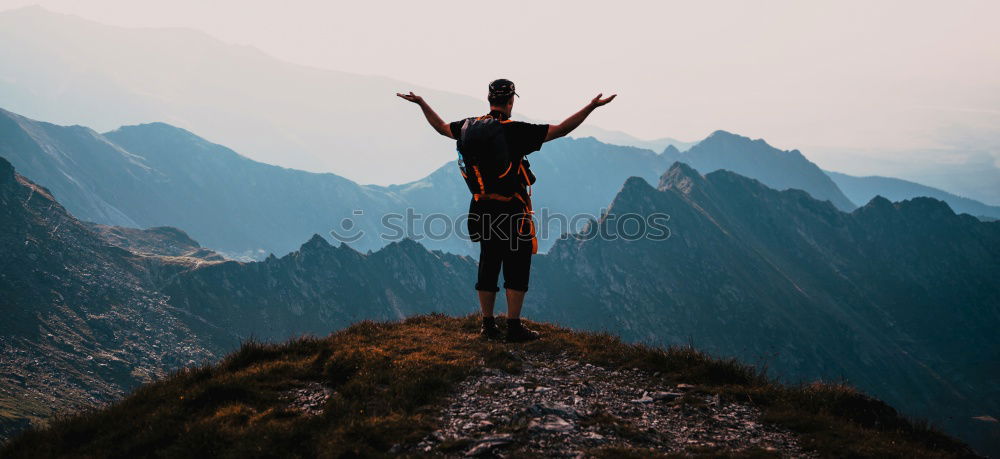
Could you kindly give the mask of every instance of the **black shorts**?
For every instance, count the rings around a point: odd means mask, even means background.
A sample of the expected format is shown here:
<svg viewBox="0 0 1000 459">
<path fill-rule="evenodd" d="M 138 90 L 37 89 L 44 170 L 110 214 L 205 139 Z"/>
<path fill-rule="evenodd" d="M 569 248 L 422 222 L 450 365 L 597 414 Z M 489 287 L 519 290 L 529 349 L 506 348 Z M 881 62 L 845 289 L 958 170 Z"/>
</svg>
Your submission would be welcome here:
<svg viewBox="0 0 1000 459">
<path fill-rule="evenodd" d="M 529 282 L 532 252 L 530 241 L 526 244 L 522 243 L 513 248 L 508 241 L 496 239 L 494 240 L 484 240 L 480 242 L 480 255 L 477 282 L 474 289 L 481 291 L 495 292 L 499 291 L 498 284 L 499 275 L 502 268 L 504 279 L 504 288 L 519 291 L 527 291 Z"/>
<path fill-rule="evenodd" d="M 499 275 L 502 269 L 504 280 L 504 288 L 521 291 L 528 291 L 530 268 L 533 246 L 529 220 L 531 215 L 525 214 L 522 207 L 508 203 L 481 202 L 470 205 L 470 216 L 469 229 L 472 240 L 480 243 L 480 256 L 477 282 L 475 286 L 476 290 L 495 292 L 499 291 L 498 284 Z"/>
</svg>

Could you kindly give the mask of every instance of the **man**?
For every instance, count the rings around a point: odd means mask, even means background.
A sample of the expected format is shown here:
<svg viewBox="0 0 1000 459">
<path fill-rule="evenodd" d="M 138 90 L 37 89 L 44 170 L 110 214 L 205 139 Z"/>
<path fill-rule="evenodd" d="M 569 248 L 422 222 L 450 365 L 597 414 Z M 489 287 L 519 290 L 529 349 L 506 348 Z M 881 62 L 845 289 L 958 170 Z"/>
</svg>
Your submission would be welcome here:
<svg viewBox="0 0 1000 459">
<path fill-rule="evenodd" d="M 582 109 L 559 124 L 534 124 L 509 120 L 516 94 L 514 83 L 503 78 L 490 82 L 488 90 L 489 113 L 481 117 L 448 123 L 444 122 L 423 99 L 412 92 L 396 95 L 419 105 L 428 123 L 441 135 L 457 140 L 460 153 L 468 163 L 469 145 L 478 140 L 482 144 L 482 139 L 472 139 L 479 126 L 488 125 L 502 138 L 489 145 L 502 145 L 507 168 L 498 178 L 507 177 L 513 167 L 517 181 L 516 189 L 498 193 L 486 191 L 479 169 L 472 165 L 476 178 L 465 177 L 474 195 L 470 207 L 469 233 L 472 240 L 480 243 L 478 278 L 475 287 L 478 293 L 482 316 L 481 336 L 496 340 L 501 334 L 496 325 L 493 313 L 499 275 L 502 268 L 508 306 L 507 317 L 507 340 L 513 342 L 529 341 L 539 338 L 538 333 L 525 327 L 520 321 L 520 314 L 528 285 L 531 257 L 536 250 L 530 202 L 530 186 L 534 180 L 523 157 L 540 149 L 544 142 L 567 135 L 581 124 L 593 110 L 612 101 L 617 95 L 602 99 L 600 93 Z M 460 160 L 463 175 L 467 175 L 465 167 Z"/>
</svg>

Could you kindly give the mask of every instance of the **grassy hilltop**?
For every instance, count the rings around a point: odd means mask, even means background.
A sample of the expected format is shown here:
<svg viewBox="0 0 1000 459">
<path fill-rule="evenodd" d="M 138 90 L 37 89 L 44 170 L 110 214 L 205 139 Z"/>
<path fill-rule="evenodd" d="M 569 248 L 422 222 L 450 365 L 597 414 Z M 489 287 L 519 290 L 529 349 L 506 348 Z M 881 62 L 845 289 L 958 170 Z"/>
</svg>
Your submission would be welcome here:
<svg viewBox="0 0 1000 459">
<path fill-rule="evenodd" d="M 455 318 L 432 314 L 392 323 L 363 322 L 324 338 L 306 337 L 279 344 L 247 343 L 217 364 L 182 370 L 158 382 L 141 387 L 126 398 L 108 407 L 57 419 L 46 428 L 27 432 L 9 442 L 0 453 L 4 457 L 103 457 L 184 456 L 259 457 L 263 456 L 320 457 L 383 456 L 392 453 L 462 455 L 471 441 L 450 439 L 422 449 L 413 448 L 438 428 L 438 413 L 451 402 L 449 397 L 461 382 L 482 374 L 518 374 L 525 370 L 523 354 L 545 361 L 560 356 L 611 371 L 634 371 L 668 387 L 684 384 L 688 392 L 671 403 L 679 408 L 699 410 L 699 395 L 716 395 L 723 403 L 745 404 L 761 411 L 760 421 L 793 433 L 805 451 L 822 456 L 951 457 L 971 455 L 968 447 L 926 426 L 900 417 L 893 408 L 843 385 L 819 383 L 785 387 L 768 379 L 759 371 L 735 361 L 714 359 L 690 348 L 657 349 L 625 344 L 611 335 L 576 332 L 544 324 L 535 325 L 547 336 L 541 341 L 520 345 L 484 341 L 475 337 L 478 325 L 475 317 Z M 629 419 L 593 413 L 580 424 L 648 439 L 660 433 L 637 431 Z M 653 441 L 646 450 L 607 444 L 583 451 L 590 455 L 645 455 L 661 451 Z M 752 448 L 737 451 L 704 447 L 680 452 L 697 455 L 749 455 L 781 453 Z M 529 430 L 515 420 L 502 428 L 514 440 L 502 451 L 517 454 L 520 436 Z"/>
</svg>

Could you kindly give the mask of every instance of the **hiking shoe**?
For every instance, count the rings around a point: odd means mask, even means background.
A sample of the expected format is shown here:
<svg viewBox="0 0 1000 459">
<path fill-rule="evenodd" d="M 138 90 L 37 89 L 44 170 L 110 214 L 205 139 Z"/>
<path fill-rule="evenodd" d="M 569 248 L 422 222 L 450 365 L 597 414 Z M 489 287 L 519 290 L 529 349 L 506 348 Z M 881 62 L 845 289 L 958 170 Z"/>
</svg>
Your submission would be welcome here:
<svg viewBox="0 0 1000 459">
<path fill-rule="evenodd" d="M 479 334 L 480 336 L 490 340 L 497 340 L 502 338 L 502 334 L 498 327 L 496 326 L 495 322 L 489 321 L 484 321 L 481 327 Z"/>
<path fill-rule="evenodd" d="M 541 338 L 539 333 L 528 328 L 518 322 L 514 323 L 508 322 L 508 326 L 506 338 L 506 341 L 511 342 L 523 342 L 535 340 Z"/>
</svg>

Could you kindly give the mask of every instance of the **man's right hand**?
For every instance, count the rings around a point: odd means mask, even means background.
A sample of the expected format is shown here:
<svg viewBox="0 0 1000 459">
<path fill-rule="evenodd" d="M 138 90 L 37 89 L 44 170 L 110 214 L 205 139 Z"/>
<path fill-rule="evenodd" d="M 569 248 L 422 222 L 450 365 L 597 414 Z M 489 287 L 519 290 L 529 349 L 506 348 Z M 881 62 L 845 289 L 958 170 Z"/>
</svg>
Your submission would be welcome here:
<svg viewBox="0 0 1000 459">
<path fill-rule="evenodd" d="M 424 102 L 421 96 L 415 95 L 412 91 L 407 94 L 397 93 L 396 95 L 399 97 L 411 102 L 415 103 L 419 105 Z"/>
</svg>

